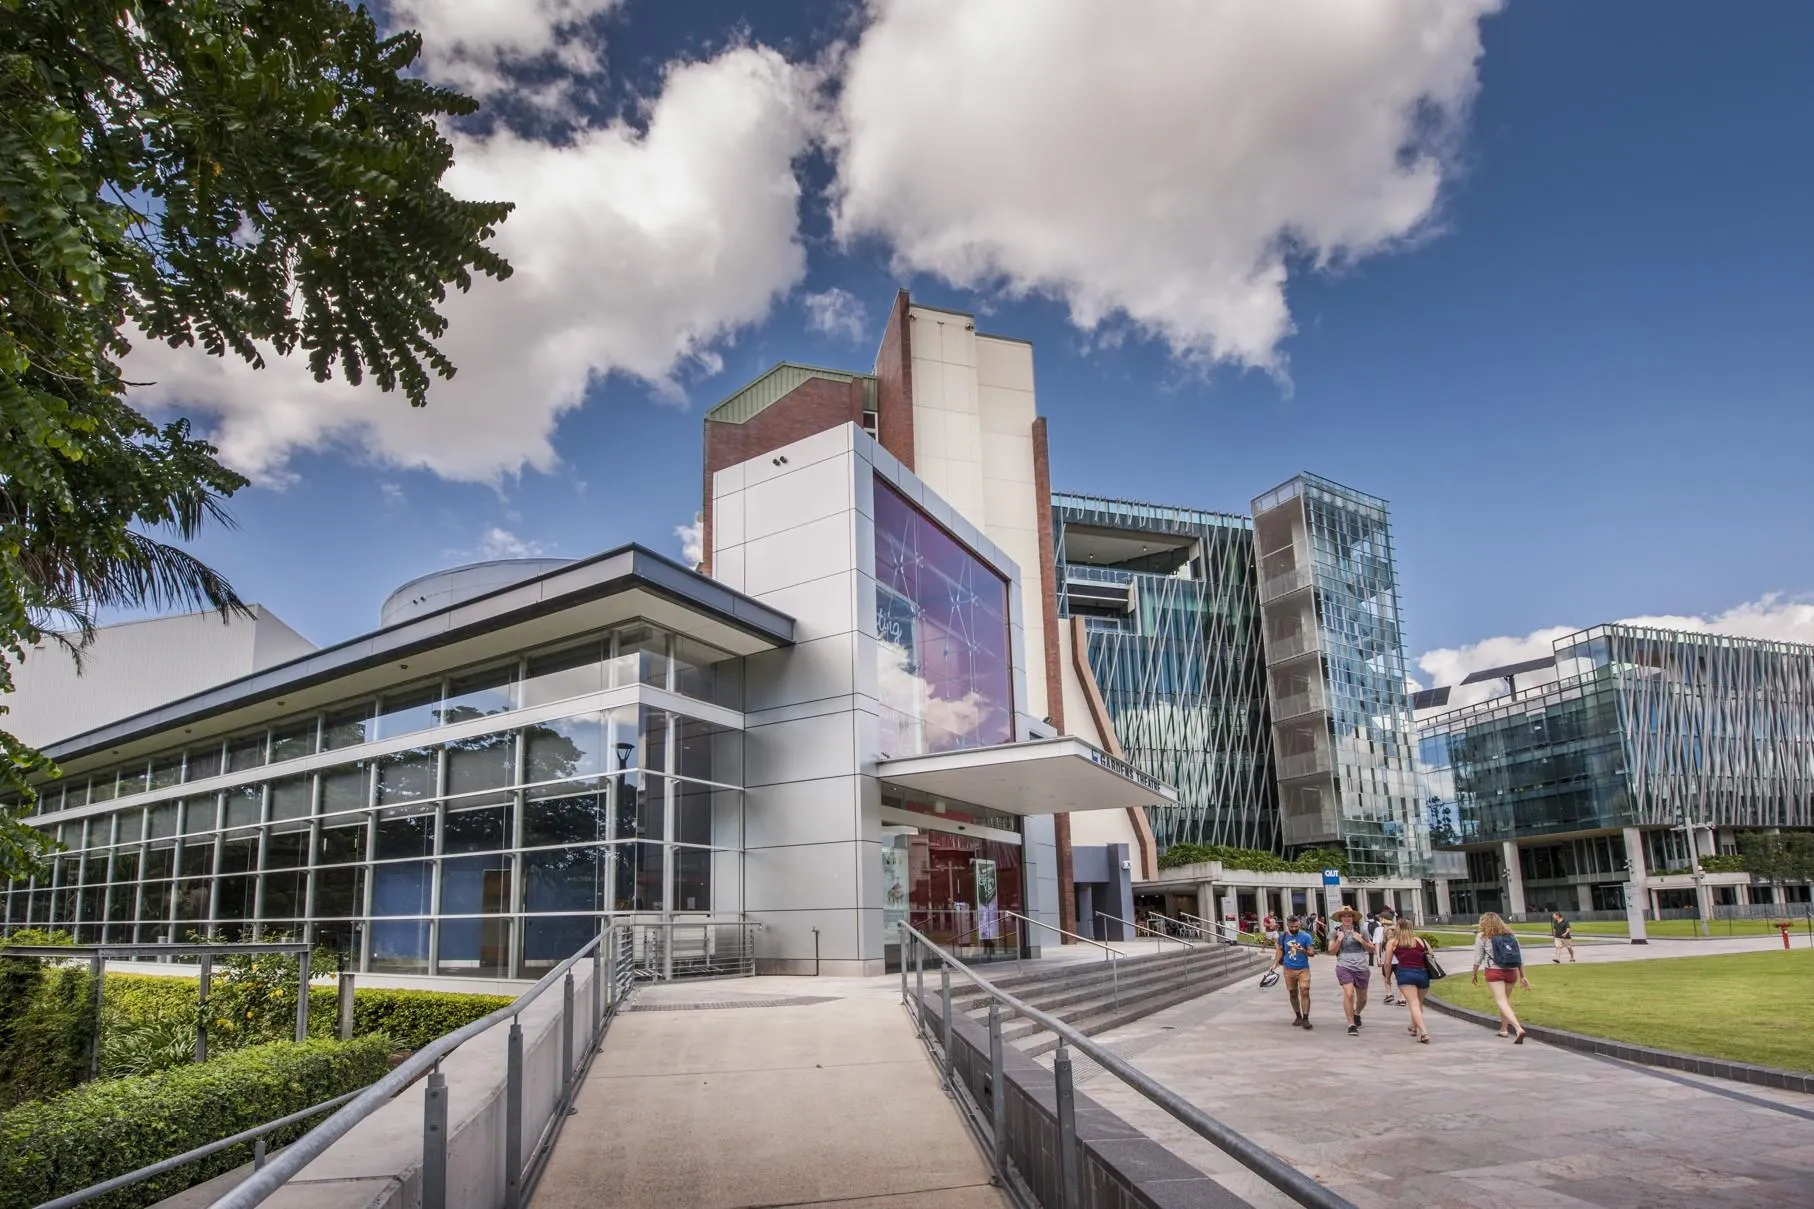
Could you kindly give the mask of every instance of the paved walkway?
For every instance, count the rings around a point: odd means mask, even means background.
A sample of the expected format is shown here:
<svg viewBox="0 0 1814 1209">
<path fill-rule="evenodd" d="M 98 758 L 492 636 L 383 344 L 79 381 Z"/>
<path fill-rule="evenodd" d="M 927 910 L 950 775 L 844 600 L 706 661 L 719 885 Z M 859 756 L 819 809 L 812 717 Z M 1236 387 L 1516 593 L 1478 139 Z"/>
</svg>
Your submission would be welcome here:
<svg viewBox="0 0 1814 1209">
<path fill-rule="evenodd" d="M 1405 1010 L 1373 1003 L 1360 1038 L 1346 1036 L 1332 961 L 1320 957 L 1313 967 L 1316 1030 L 1293 1029 L 1283 986 L 1260 991 L 1253 979 L 1096 1038 L 1187 1098 L 1362 1206 L 1460 1206 L 1517 1209 L 1654 1209 L 1741 1206 L 1766 1209 L 1814 1206 L 1814 1099 L 1610 1062 L 1528 1041 L 1519 1048 L 1472 1024 L 1431 1012 L 1432 1045 L 1417 1045 L 1407 1035 Z M 1079 1088 L 1257 1206 L 1288 1204 L 1269 1188 L 1120 1083 L 1078 1058 Z M 1583 962 L 1728 951 L 1723 941 L 1582 949 Z"/>
<path fill-rule="evenodd" d="M 762 978 L 646 986 L 613 1024 L 534 1197 L 532 1209 L 607 1209 L 658 1206 L 741 1209 L 758 1206 L 873 1206 L 877 1209 L 1001 1209 L 1009 1203 L 988 1181 L 988 1167 L 901 1007 L 898 979 Z"/>
</svg>

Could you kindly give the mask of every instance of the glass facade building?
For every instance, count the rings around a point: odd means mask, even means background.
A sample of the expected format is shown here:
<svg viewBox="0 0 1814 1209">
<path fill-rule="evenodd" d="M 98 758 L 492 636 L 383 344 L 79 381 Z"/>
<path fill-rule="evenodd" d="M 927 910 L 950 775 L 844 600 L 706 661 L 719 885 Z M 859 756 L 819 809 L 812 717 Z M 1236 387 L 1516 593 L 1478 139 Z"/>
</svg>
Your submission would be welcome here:
<svg viewBox="0 0 1814 1209">
<path fill-rule="evenodd" d="M 1177 790 L 1179 803 L 1148 810 L 1158 846 L 1187 842 L 1276 849 L 1281 841 L 1271 753 L 1251 523 L 1241 516 L 1054 492 L 1053 507 L 1059 616 L 1083 619 L 1091 668 L 1116 734 L 1131 763 Z"/>
<path fill-rule="evenodd" d="M 1386 501 L 1312 475 L 1299 475 L 1253 501 L 1253 522 L 1283 843 L 1288 849 L 1332 843 L 1345 849 L 1355 877 L 1418 877 L 1424 873 L 1429 849 L 1419 792 L 1390 519 Z"/>
<path fill-rule="evenodd" d="M 1678 828 L 1688 824 L 1722 829 L 1814 826 L 1814 646 L 1609 624 L 1567 636 L 1554 642 L 1557 681 L 1427 719 L 1420 731 L 1420 755 L 1428 772 L 1428 809 L 1443 842 L 1463 846 L 1626 828 Z"/>
<path fill-rule="evenodd" d="M 682 634 L 639 622 L 549 648 L 527 651 L 65 778 L 46 787 L 38 810 L 61 844 L 45 878 L 9 885 L 0 908 L 5 927 L 63 928 L 86 944 L 292 937 L 341 950 L 364 971 L 491 977 L 534 976 L 592 937 L 605 914 L 735 913 L 741 909 L 742 735 L 720 719 L 740 704 L 740 661 Z"/>
</svg>

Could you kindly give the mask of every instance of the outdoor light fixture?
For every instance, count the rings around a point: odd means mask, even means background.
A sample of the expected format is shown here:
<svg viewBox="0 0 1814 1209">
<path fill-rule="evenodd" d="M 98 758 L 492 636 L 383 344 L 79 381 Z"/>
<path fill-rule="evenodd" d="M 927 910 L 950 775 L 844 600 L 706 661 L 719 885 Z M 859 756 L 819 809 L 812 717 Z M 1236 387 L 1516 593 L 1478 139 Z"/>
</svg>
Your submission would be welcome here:
<svg viewBox="0 0 1814 1209">
<path fill-rule="evenodd" d="M 620 771 L 625 770 L 629 759 L 634 750 L 634 742 L 619 742 L 614 745 L 618 760 L 618 767 Z"/>
</svg>

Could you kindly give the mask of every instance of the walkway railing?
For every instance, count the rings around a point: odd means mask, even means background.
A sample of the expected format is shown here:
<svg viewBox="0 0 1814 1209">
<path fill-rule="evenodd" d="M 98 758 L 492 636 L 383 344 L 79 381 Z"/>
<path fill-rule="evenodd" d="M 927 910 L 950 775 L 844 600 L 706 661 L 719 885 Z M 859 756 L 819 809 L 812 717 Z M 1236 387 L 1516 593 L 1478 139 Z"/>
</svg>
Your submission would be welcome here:
<svg viewBox="0 0 1814 1209">
<path fill-rule="evenodd" d="M 1107 1072 L 1301 1205 L 1314 1209 L 1354 1209 L 1351 1203 L 1216 1119 L 1061 1020 L 995 987 L 985 978 L 944 951 L 905 922 L 901 926 L 904 942 L 914 947 L 912 962 L 920 982 L 915 994 L 909 995 L 906 960 L 901 963 L 902 998 L 914 1015 L 916 1027 L 929 1045 L 923 986 L 923 964 L 928 953 L 940 963 L 941 1074 L 946 1091 L 955 1093 L 951 973 L 954 969 L 990 998 L 987 1018 L 993 1165 L 1004 1184 L 1010 1179 L 1008 1116 L 1001 1016 L 1004 1008 L 1057 1035 L 1058 1042 L 1053 1065 L 1062 1209 L 1076 1209 L 1082 1202 L 1071 1049 L 1081 1052 Z"/>
<path fill-rule="evenodd" d="M 623 926 L 631 928 L 636 977 L 647 980 L 672 980 L 676 978 L 750 976 L 755 972 L 754 932 L 762 926 L 754 921 L 680 918 L 660 921 L 632 921 Z"/>
<path fill-rule="evenodd" d="M 291 1145 L 212 1205 L 212 1209 L 250 1209 L 264 1201 L 359 1123 L 376 1113 L 418 1078 L 427 1075 L 424 1103 L 422 1187 L 422 1209 L 445 1209 L 447 1184 L 448 1094 L 441 1063 L 461 1045 L 508 1021 L 503 1152 L 506 1209 L 522 1209 L 569 1111 L 576 1088 L 602 1040 L 606 1023 L 633 987 L 633 952 L 629 926 L 613 926 L 584 944 L 509 1005 L 428 1044 Z M 524 1155 L 524 1035 L 519 1016 L 559 981 L 563 987 L 559 1023 L 561 1088 L 548 1120 L 542 1125 L 526 1162 Z M 576 1018 L 574 968 L 583 958 L 592 962 L 589 1038 L 582 1054 L 575 1055 L 574 1025 Z"/>
<path fill-rule="evenodd" d="M 1248 932 L 1222 921 L 1213 921 L 1188 913 L 1180 912 L 1181 919 L 1191 922 L 1200 932 L 1204 932 L 1229 944 L 1248 942 L 1261 945 L 1267 944 L 1267 938 L 1264 933 Z"/>
<path fill-rule="evenodd" d="M 1117 962 L 1126 955 L 1101 942 L 1012 911 L 1003 911 L 1004 915 L 1051 931 L 1068 938 L 1103 950 L 1111 972 L 1112 1002 L 1119 1008 L 1119 979 Z M 916 974 L 923 978 L 923 973 L 916 963 Z M 906 961 L 902 961 L 903 976 L 906 968 Z"/>
<path fill-rule="evenodd" d="M 1162 947 L 1162 942 L 1168 940 L 1175 942 L 1187 949 L 1197 947 L 1190 942 L 1136 922 L 1127 920 L 1101 911 L 1096 911 L 1097 918 L 1110 920 L 1131 928 L 1137 933 L 1145 932 L 1161 942 L 1156 948 Z"/>
</svg>

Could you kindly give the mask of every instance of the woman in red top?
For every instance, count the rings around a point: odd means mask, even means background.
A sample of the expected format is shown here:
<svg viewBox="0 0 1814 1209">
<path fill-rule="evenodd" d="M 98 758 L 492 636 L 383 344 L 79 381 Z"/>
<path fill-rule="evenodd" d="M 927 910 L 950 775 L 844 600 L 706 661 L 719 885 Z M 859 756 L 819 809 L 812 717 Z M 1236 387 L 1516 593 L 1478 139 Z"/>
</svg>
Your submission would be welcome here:
<svg viewBox="0 0 1814 1209">
<path fill-rule="evenodd" d="M 1429 986 L 1428 945 L 1417 933 L 1411 919 L 1402 916 L 1397 922 L 1395 930 L 1387 939 L 1382 964 L 1396 962 L 1396 979 L 1400 994 L 1410 1011 L 1411 1023 L 1408 1031 L 1421 1043 L 1428 1043 L 1430 1039 L 1425 1023 L 1423 1000 Z"/>
</svg>

